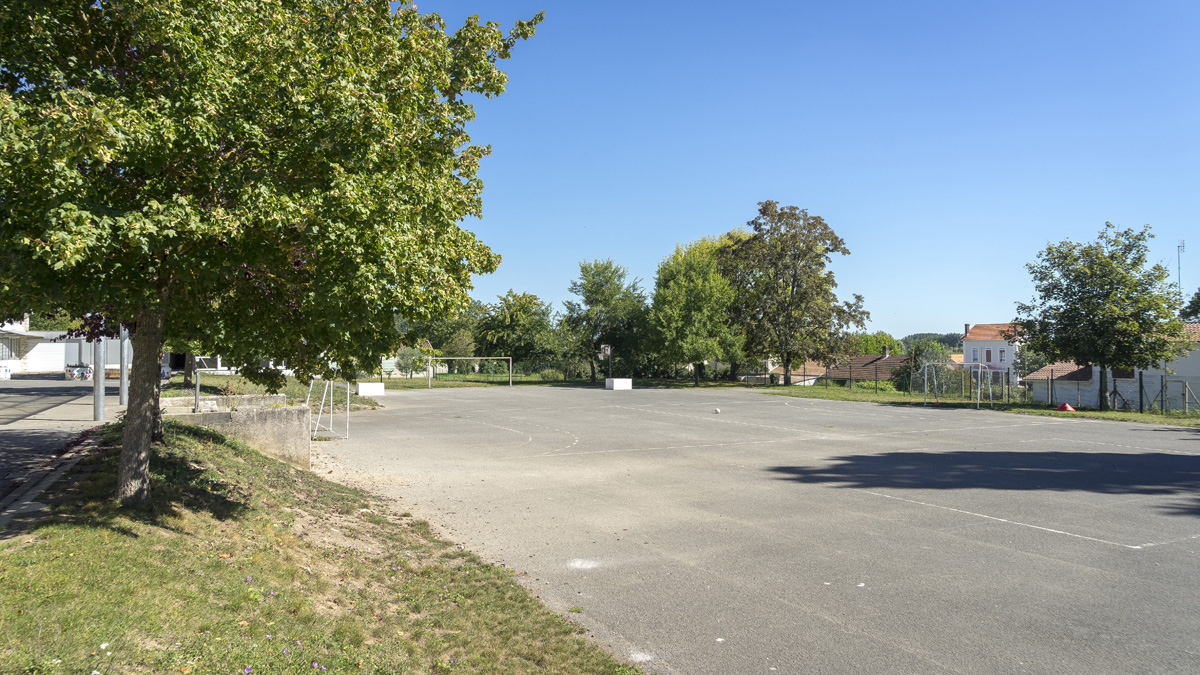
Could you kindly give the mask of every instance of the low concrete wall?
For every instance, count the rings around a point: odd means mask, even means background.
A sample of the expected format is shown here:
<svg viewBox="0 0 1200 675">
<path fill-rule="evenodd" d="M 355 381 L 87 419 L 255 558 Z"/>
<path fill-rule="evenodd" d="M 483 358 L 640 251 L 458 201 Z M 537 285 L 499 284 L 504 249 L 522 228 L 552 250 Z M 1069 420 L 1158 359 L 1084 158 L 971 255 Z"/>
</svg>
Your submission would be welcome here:
<svg viewBox="0 0 1200 675">
<path fill-rule="evenodd" d="M 204 396 L 200 397 L 200 412 L 223 411 L 228 411 L 231 407 L 238 410 L 267 406 L 274 407 L 281 407 L 286 405 L 286 397 L 283 393 L 274 395 Z M 176 414 L 180 412 L 191 412 L 195 403 L 195 395 L 176 397 L 160 397 L 160 407 L 169 414 Z"/>
<path fill-rule="evenodd" d="M 304 470 L 310 470 L 310 408 L 302 407 L 272 407 L 246 408 L 228 412 L 204 412 L 198 413 L 184 412 L 182 408 L 164 408 L 164 413 L 183 422 L 213 429 L 256 449 L 264 454 Z"/>
</svg>

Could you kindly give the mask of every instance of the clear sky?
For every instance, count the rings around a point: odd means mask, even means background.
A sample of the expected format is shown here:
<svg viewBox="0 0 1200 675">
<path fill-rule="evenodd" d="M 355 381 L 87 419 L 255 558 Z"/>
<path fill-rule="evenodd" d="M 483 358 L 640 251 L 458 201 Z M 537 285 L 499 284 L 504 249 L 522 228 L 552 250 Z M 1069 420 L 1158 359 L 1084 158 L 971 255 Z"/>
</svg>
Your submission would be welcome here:
<svg viewBox="0 0 1200 675">
<path fill-rule="evenodd" d="M 1175 269 L 1179 239 L 1191 240 L 1182 257 L 1185 298 L 1200 285 L 1200 2 L 1015 1 L 995 2 L 719 2 L 677 0 L 625 3 L 572 0 L 419 0 L 420 11 L 441 13 L 453 29 L 470 13 L 508 25 L 545 9 L 546 21 L 502 66 L 511 75 L 507 94 L 493 100 L 476 99 L 478 119 L 469 129 L 475 141 L 494 147 L 483 166 L 484 218 L 464 223 L 504 258 L 497 273 L 477 278 L 474 297 L 490 303 L 509 289 L 536 294 L 559 309 L 581 260 L 612 257 L 652 290 L 656 266 L 677 244 L 728 231 L 753 219 L 759 200 L 772 199 L 824 217 L 853 252 L 834 263 L 841 297 L 861 293 L 872 318 L 868 328 L 894 334 L 960 331 L 964 323 L 1007 322 L 1033 291 L 1025 265 L 1052 240 L 1092 240 L 1107 220 L 1123 227 L 1153 226 L 1152 259 Z"/>
</svg>

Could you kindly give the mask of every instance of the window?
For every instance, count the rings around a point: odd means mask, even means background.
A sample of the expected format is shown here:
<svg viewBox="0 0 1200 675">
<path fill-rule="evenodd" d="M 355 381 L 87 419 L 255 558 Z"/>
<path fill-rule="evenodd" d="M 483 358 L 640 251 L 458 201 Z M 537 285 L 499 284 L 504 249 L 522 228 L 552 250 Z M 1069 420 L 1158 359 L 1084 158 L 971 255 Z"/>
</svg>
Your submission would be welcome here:
<svg viewBox="0 0 1200 675">
<path fill-rule="evenodd" d="M 0 338 L 0 360 L 15 360 L 19 358 L 18 354 L 19 350 L 19 338 Z"/>
<path fill-rule="evenodd" d="M 979 348 L 972 348 L 971 353 L 971 362 L 979 362 Z"/>
<path fill-rule="evenodd" d="M 992 362 L 992 350 L 989 348 L 985 350 L 985 360 L 988 364 Z"/>
<path fill-rule="evenodd" d="M 1001 363 L 1005 363 L 1006 361 L 1006 350 L 1004 349 L 1000 349 L 999 352 L 999 362 Z"/>
</svg>

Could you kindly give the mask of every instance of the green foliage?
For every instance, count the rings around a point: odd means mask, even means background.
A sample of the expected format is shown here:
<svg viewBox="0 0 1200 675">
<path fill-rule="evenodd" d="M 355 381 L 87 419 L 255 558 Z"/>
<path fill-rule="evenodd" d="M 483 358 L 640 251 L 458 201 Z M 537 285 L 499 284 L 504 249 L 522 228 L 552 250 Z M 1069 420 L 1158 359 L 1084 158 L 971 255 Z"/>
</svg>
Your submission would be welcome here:
<svg viewBox="0 0 1200 675">
<path fill-rule="evenodd" d="M 735 303 L 740 319 L 752 324 L 747 333 L 769 353 L 779 359 L 785 370 L 785 384 L 790 384 L 790 367 L 794 360 L 813 359 L 832 362 L 853 352 L 852 330 L 862 328 L 870 314 L 862 308 L 862 296 L 854 295 L 854 302 L 840 302 L 835 293 L 836 283 L 832 271 L 827 268 L 833 254 L 849 255 L 844 242 L 823 219 L 794 206 L 780 207 L 778 202 L 760 201 L 758 217 L 748 223 L 749 233 L 737 231 L 726 237 L 731 243 L 723 248 L 727 266 L 736 270 L 729 278 L 739 299 Z"/>
<path fill-rule="evenodd" d="M 953 353 L 962 353 L 962 347 L 961 343 L 963 335 L 960 333 L 914 333 L 900 339 L 906 353 L 916 341 L 934 341 L 946 347 Z"/>
<path fill-rule="evenodd" d="M 923 386 L 924 371 L 927 364 L 940 364 L 949 362 L 950 349 L 943 343 L 930 339 L 918 339 L 910 344 L 906 360 L 893 373 L 892 381 L 897 390 L 905 392 L 912 391 Z"/>
<path fill-rule="evenodd" d="M 872 333 L 861 332 L 853 334 L 856 355 L 873 355 L 882 354 L 885 346 L 894 354 L 901 354 L 904 350 L 904 344 L 883 330 Z"/>
<path fill-rule="evenodd" d="M 1200 290 L 1197 290 L 1185 307 L 1180 311 L 1180 318 L 1186 321 L 1200 321 Z"/>
<path fill-rule="evenodd" d="M 77 319 L 71 317 L 65 313 L 59 312 L 57 313 L 35 313 L 30 316 L 29 330 L 34 331 L 60 331 L 64 332 L 77 329 L 81 327 L 81 322 Z"/>
<path fill-rule="evenodd" d="M 464 305 L 451 312 L 410 324 L 407 330 L 414 340 L 427 339 L 435 350 L 439 350 L 447 355 L 474 355 L 475 338 L 478 333 L 479 323 L 488 311 L 487 305 L 472 298 Z M 471 339 L 472 349 L 465 353 L 460 353 L 450 344 L 457 341 L 461 343 L 463 333 Z"/>
<path fill-rule="evenodd" d="M 496 356 L 510 356 L 515 361 L 542 360 L 550 357 L 554 353 L 552 316 L 553 312 L 550 303 L 544 303 L 535 295 L 528 293 L 517 294 L 511 289 L 497 303 L 488 307 L 477 328 L 483 355 Z"/>
<path fill-rule="evenodd" d="M 32 311 L 104 316 L 108 325 L 136 325 L 126 449 L 143 467 L 122 471 L 123 487 L 143 471 L 157 391 L 152 373 L 164 340 L 192 340 L 241 370 L 248 379 L 279 388 L 283 374 L 263 364 L 285 360 L 300 379 L 370 372 L 404 340 L 394 320 L 397 313 L 416 322 L 447 314 L 466 302 L 472 274 L 494 271 L 499 258 L 457 222 L 481 214 L 479 164 L 489 148 L 473 145 L 464 127 L 475 117 L 468 94 L 499 95 L 508 79 L 495 62 L 508 58 L 515 43 L 533 35 L 541 14 L 508 32 L 473 18 L 451 36 L 440 18 L 380 0 L 230 0 L 82 2 L 11 0 L 0 5 L 0 261 L 0 319 Z"/>
<path fill-rule="evenodd" d="M 591 378 L 595 382 L 596 355 L 603 344 L 611 345 L 620 367 L 614 372 L 627 374 L 641 366 L 647 356 L 648 332 L 648 310 L 644 293 L 640 286 L 640 279 L 628 280 L 628 270 L 609 259 L 580 262 L 580 278 L 570 282 L 569 291 L 579 297 L 579 301 L 566 301 L 565 333 L 572 355 L 590 364 L 592 369 Z"/>
<path fill-rule="evenodd" d="M 685 247 L 677 246 L 674 254 L 661 262 L 658 269 L 652 306 L 649 315 L 661 358 L 671 365 L 686 363 L 698 364 L 711 359 L 727 359 L 740 351 L 741 337 L 729 321 L 729 307 L 733 300 L 733 290 L 720 272 L 717 261 L 717 245 L 714 241 L 702 240 Z M 699 371 L 697 367 L 694 371 L 698 382 Z"/>
<path fill-rule="evenodd" d="M 428 357 L 419 349 L 406 346 L 399 350 L 395 356 L 396 370 L 408 374 L 418 370 L 425 370 Z"/>
<path fill-rule="evenodd" d="M 1183 353 L 1183 323 L 1178 317 L 1182 302 L 1170 283 L 1170 271 L 1160 264 L 1148 266 L 1147 256 L 1150 228 L 1118 230 L 1108 222 L 1093 243 L 1081 244 L 1068 240 L 1048 245 L 1038 256 L 1038 261 L 1025 265 L 1033 278 L 1036 294 L 1030 303 L 1018 303 L 1018 315 L 1014 322 L 1019 328 L 1021 341 L 1053 360 L 1072 360 L 1079 364 L 1094 364 L 1100 366 L 1100 391 L 1107 391 L 1107 368 L 1149 367 L 1161 359 L 1172 360 Z M 1109 408 L 1106 395 L 1101 398 L 1101 410 Z"/>
</svg>

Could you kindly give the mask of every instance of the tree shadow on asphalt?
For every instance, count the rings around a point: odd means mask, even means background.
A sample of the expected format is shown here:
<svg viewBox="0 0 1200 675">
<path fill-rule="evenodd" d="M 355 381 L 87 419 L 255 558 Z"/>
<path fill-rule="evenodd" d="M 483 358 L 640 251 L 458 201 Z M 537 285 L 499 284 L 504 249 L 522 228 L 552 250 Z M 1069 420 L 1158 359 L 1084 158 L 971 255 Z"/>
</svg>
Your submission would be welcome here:
<svg viewBox="0 0 1200 675">
<path fill-rule="evenodd" d="M 1162 507 L 1171 514 L 1200 516 L 1200 457 L 1160 453 L 1140 454 L 1059 452 L 960 452 L 901 452 L 873 455 L 851 455 L 835 458 L 825 466 L 780 466 L 769 468 L 783 479 L 808 484 L 823 484 L 862 489 L 909 489 L 942 490 L 982 489 L 1008 491 L 1086 492 L 1116 495 L 1176 495 L 1190 498 L 1188 503 Z"/>
</svg>

